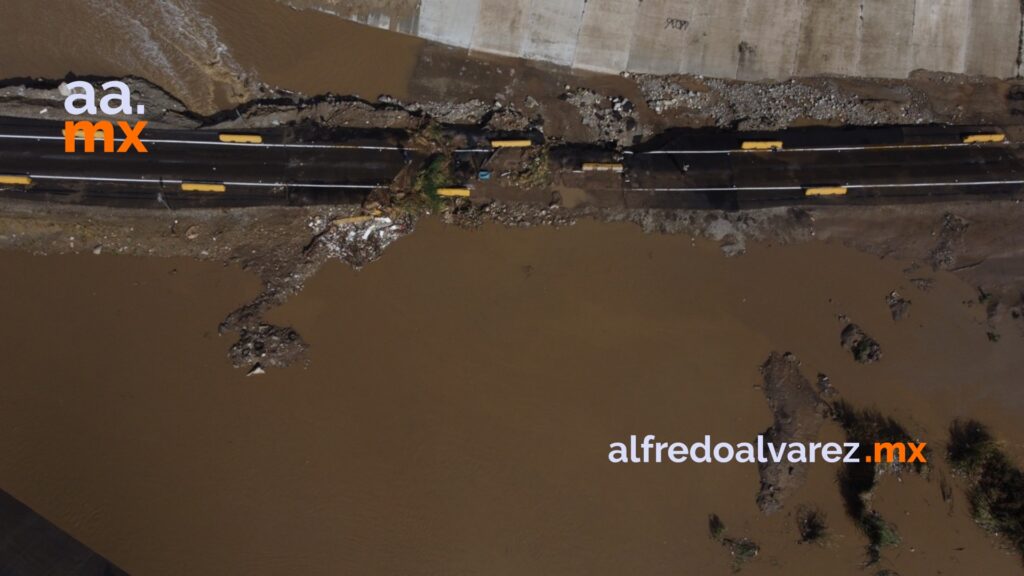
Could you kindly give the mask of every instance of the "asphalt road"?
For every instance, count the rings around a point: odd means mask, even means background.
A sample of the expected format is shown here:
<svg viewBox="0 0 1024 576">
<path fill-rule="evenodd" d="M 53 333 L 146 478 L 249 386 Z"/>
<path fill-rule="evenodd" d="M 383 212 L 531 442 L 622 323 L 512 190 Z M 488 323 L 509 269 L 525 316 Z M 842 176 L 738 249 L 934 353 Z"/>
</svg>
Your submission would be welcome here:
<svg viewBox="0 0 1024 576">
<path fill-rule="evenodd" d="M 893 203 L 1008 196 L 1024 190 L 1024 165 L 1020 148 L 1014 143 L 964 144 L 965 135 L 996 132 L 992 127 L 928 126 L 875 128 L 810 128 L 768 133 L 743 133 L 714 130 L 672 130 L 623 154 L 624 173 L 594 185 L 613 186 L 628 208 L 704 208 L 737 209 L 766 206 L 824 203 Z M 292 205 L 361 202 L 374 188 L 386 188 L 404 168 L 418 169 L 427 155 L 407 146 L 407 135 L 401 132 L 348 130 L 318 135 L 316 142 L 288 128 L 258 132 L 264 141 L 260 144 L 226 143 L 211 131 L 144 130 L 142 139 L 150 153 L 65 153 L 61 123 L 0 120 L 0 175 L 27 175 L 33 180 L 31 186 L 2 186 L 0 195 L 61 202 L 171 208 L 208 206 Z M 555 168 L 572 170 L 611 152 L 569 145 L 557 150 Z M 807 198 L 807 187 L 844 187 L 847 193 L 841 197 Z M 742 151 L 745 141 L 781 141 L 784 147 L 773 151 Z M 224 185 L 223 193 L 182 191 L 182 183 L 215 183 Z M 464 152 L 463 157 L 487 157 L 487 144 Z M 465 173 L 466 183 L 472 189 L 476 172 Z"/>
<path fill-rule="evenodd" d="M 707 130 L 673 130 L 626 154 L 627 178 L 623 200 L 630 208 L 715 208 L 732 209 L 779 205 L 827 203 L 895 203 L 1011 196 L 1024 189 L 1024 164 L 1019 147 L 1012 143 L 964 144 L 966 135 L 999 132 L 991 127 L 963 126 L 926 126 L 914 127 L 838 129 L 814 128 L 765 133 L 742 133 Z M 804 196 L 807 187 L 844 187 L 848 193 L 841 197 L 811 198 Z M 741 151 L 743 141 L 782 141 L 783 149 L 771 151 Z"/>
<path fill-rule="evenodd" d="M 221 143 L 216 132 L 144 129 L 142 139 L 149 153 L 86 153 L 80 150 L 74 153 L 64 152 L 63 123 L 0 123 L 0 174 L 30 176 L 33 184 L 27 189 L 7 188 L 6 195 L 26 198 L 79 203 L 148 207 L 233 206 L 360 202 L 371 189 L 386 187 L 405 166 L 415 160 L 415 152 L 403 147 L 404 134 L 380 131 L 333 132 L 330 142 L 300 142 L 290 130 L 246 132 L 262 134 L 263 144 Z M 223 183 L 225 193 L 183 193 L 181 183 Z"/>
</svg>

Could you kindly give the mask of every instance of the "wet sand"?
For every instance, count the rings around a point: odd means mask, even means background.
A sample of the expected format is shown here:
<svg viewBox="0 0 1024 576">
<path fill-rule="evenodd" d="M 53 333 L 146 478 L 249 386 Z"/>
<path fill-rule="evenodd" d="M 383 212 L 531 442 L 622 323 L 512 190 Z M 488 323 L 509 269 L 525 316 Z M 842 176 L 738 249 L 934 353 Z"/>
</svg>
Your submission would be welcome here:
<svg viewBox="0 0 1024 576">
<path fill-rule="evenodd" d="M 633 434 L 653 433 L 666 440 L 748 440 L 772 424 L 757 369 L 773 349 L 797 353 L 810 380 L 821 370 L 854 405 L 879 407 L 940 450 L 950 419 L 966 414 L 990 423 L 1020 462 L 1020 335 L 1006 334 L 998 345 L 988 342 L 972 288 L 943 273 L 929 293 L 912 288 L 903 264 L 820 243 L 782 248 L 754 247 L 746 257 L 727 259 L 712 245 L 676 236 L 646 236 L 632 226 L 584 223 L 569 229 L 463 231 L 426 221 L 415 234 L 394 244 L 381 260 L 357 273 L 339 264 L 328 266 L 270 320 L 295 326 L 312 346 L 310 365 L 250 379 L 229 368 L 224 352 L 231 342 L 215 335 L 220 318 L 256 292 L 255 281 L 235 269 L 181 260 L 0 254 L 8 273 L 0 294 L 11 306 L 0 329 L 6 374 L 0 392 L 0 486 L 132 574 L 402 573 L 729 574 L 729 554 L 707 536 L 707 514 L 720 514 L 731 536 L 754 538 L 763 554 L 744 569 L 746 574 L 862 574 L 865 540 L 845 517 L 831 464 L 810 465 L 808 483 L 781 513 L 765 518 L 756 508 L 757 468 L 741 464 L 615 466 L 607 463 L 607 445 Z M 903 532 L 905 545 L 885 552 L 883 565 L 903 573 L 1018 573 L 1020 562 L 972 524 L 959 489 L 951 513 L 941 499 L 937 478 L 883 479 L 874 505 Z M 858 365 L 839 345 L 838 313 L 848 314 L 883 344 L 885 356 L 878 365 Z M 807 502 L 825 509 L 833 535 L 829 547 L 798 545 L 793 512 Z M 883 299 L 894 288 L 913 300 L 910 320 L 894 324 Z M 824 435 L 840 440 L 837 426 L 828 424 Z"/>
</svg>

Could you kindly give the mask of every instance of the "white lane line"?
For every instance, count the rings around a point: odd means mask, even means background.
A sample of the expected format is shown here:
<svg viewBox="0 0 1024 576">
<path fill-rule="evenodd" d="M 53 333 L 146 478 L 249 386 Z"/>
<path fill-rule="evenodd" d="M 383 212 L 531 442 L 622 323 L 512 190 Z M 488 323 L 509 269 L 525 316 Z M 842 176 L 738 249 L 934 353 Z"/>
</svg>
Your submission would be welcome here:
<svg viewBox="0 0 1024 576">
<path fill-rule="evenodd" d="M 721 154 L 749 154 L 753 153 L 770 154 L 780 154 L 788 152 L 836 152 L 859 151 L 879 151 L 909 149 L 931 149 L 944 148 L 983 147 L 973 143 L 946 143 L 944 144 L 927 144 L 846 146 L 827 147 L 783 148 L 771 150 L 752 150 L 730 149 L 708 150 L 660 150 L 637 153 L 641 155 L 682 155 Z M 1008 142 L 1003 145 L 1013 145 Z"/>
<path fill-rule="evenodd" d="M 44 175 L 31 174 L 27 176 L 34 180 L 79 181 L 117 183 L 172 184 L 181 184 L 185 182 L 196 182 L 192 180 L 187 181 L 179 179 L 166 178 L 162 179 L 144 178 L 98 177 L 74 176 Z M 373 185 L 331 184 L 268 182 L 216 182 L 226 186 L 249 187 L 294 187 L 317 188 L 352 189 L 373 189 L 388 186 L 383 184 Z"/>
<path fill-rule="evenodd" d="M 753 191 L 776 190 L 803 190 L 805 187 L 797 186 L 767 186 L 763 187 L 702 187 L 680 188 L 630 188 L 626 191 L 633 192 L 696 192 L 713 192 L 736 191 Z"/>
<path fill-rule="evenodd" d="M 284 148 L 307 149 L 337 149 L 385 151 L 399 151 L 404 150 L 417 151 L 413 148 L 405 148 L 389 146 L 369 146 L 334 144 L 273 143 L 250 144 L 246 143 L 194 140 L 150 139 L 144 138 L 140 140 L 145 144 L 175 144 L 221 146 L 232 146 L 246 148 Z M 49 136 L 9 135 L 0 135 L 0 139 L 21 140 L 52 140 L 65 141 L 64 137 Z M 123 142 L 124 138 L 115 138 L 114 143 Z"/>
<path fill-rule="evenodd" d="M 996 180 L 992 181 L 949 182 L 929 183 L 906 183 L 884 184 L 851 184 L 843 187 L 853 189 L 876 188 L 905 188 L 936 187 L 940 186 L 955 187 L 989 186 L 1004 185 L 1019 185 L 1024 184 L 1024 180 Z"/>
<path fill-rule="evenodd" d="M 895 188 L 959 187 L 973 187 L 1007 185 L 1024 185 L 1024 180 L 990 180 L 992 181 L 947 182 L 901 183 L 857 184 L 843 184 L 838 186 L 850 189 Z M 783 190 L 788 191 L 805 190 L 807 186 L 788 186 L 725 187 L 655 188 L 630 188 L 626 191 L 635 192 L 714 192 Z"/>
</svg>

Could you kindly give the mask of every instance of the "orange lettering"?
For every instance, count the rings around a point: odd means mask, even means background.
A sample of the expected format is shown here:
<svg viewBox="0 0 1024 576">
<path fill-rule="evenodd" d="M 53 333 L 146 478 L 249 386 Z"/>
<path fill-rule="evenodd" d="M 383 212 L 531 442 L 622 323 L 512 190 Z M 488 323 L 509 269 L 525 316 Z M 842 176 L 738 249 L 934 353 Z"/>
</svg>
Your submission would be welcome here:
<svg viewBox="0 0 1024 576">
<path fill-rule="evenodd" d="M 133 129 L 127 122 L 119 121 L 118 124 L 126 136 L 118 151 L 119 153 L 123 153 L 134 147 L 139 153 L 148 153 L 147 149 L 140 139 L 141 132 L 147 124 L 147 121 L 139 121 Z"/>
</svg>

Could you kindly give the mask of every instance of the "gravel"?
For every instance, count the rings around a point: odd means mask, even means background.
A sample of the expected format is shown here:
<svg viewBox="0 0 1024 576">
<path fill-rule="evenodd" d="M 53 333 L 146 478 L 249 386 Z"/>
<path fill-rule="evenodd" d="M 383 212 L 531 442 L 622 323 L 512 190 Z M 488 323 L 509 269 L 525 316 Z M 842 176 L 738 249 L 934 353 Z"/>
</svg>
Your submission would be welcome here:
<svg viewBox="0 0 1024 576">
<path fill-rule="evenodd" d="M 908 85 L 887 86 L 891 99 L 902 102 L 902 106 L 893 106 L 891 101 L 883 102 L 862 98 L 843 88 L 837 80 L 827 79 L 791 80 L 783 82 L 741 82 L 716 79 L 701 79 L 699 83 L 689 82 L 690 88 L 680 82 L 677 77 L 644 75 L 637 78 L 648 105 L 655 114 L 683 113 L 708 117 L 717 127 L 747 130 L 773 130 L 785 128 L 800 120 L 809 119 L 847 125 L 916 124 L 936 121 L 935 116 L 928 107 L 926 98 Z"/>
</svg>

